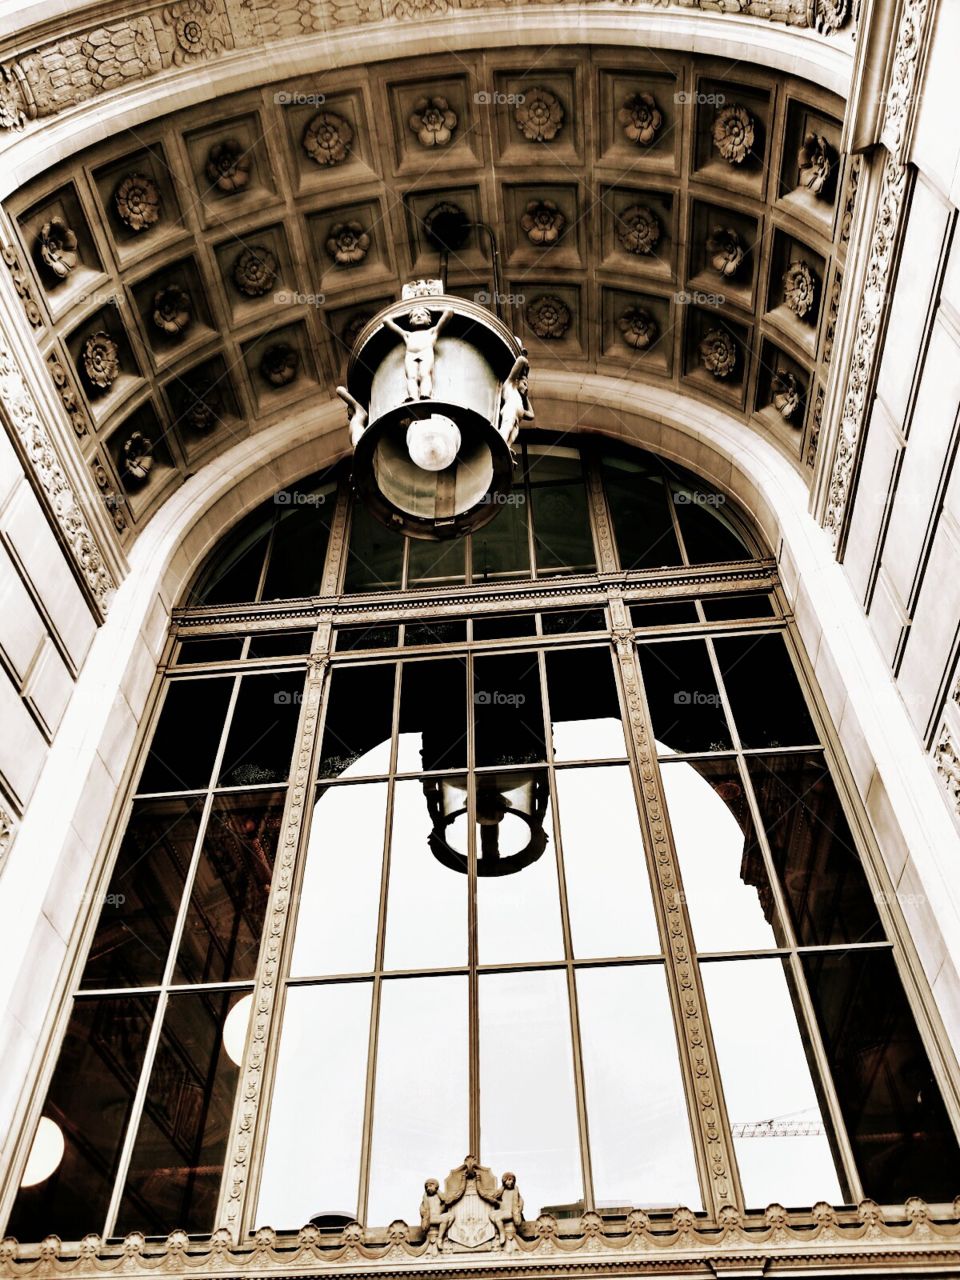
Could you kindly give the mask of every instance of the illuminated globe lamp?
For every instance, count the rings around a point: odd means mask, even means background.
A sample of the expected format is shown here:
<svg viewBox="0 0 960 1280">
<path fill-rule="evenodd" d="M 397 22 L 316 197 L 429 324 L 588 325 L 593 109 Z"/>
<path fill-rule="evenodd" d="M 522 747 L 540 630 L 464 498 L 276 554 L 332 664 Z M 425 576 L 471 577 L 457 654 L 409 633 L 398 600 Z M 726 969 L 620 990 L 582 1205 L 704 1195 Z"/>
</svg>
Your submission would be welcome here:
<svg viewBox="0 0 960 1280">
<path fill-rule="evenodd" d="M 349 360 L 346 386 L 337 389 L 349 410 L 351 439 L 354 446 L 353 483 L 362 501 L 383 525 L 420 540 L 454 539 L 494 519 L 512 482 L 514 459 L 511 449 L 521 422 L 533 417 L 527 394 L 528 361 L 520 342 L 494 314 L 474 302 L 444 293 L 442 282 L 430 280 L 404 286 L 403 299 L 380 310 L 358 335 Z"/>
</svg>

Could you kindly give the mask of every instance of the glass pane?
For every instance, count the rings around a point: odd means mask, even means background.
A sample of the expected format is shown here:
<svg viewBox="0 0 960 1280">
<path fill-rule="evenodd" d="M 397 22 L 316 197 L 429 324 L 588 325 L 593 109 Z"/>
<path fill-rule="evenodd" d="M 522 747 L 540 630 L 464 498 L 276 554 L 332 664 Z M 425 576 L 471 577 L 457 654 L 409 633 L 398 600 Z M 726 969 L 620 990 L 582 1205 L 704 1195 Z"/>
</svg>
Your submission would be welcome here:
<svg viewBox="0 0 960 1280">
<path fill-rule="evenodd" d="M 629 770 L 625 765 L 606 768 L 560 770 L 556 772 L 557 802 L 574 953 L 580 958 L 609 956 L 659 954 L 661 950 L 635 798 Z"/>
<path fill-rule="evenodd" d="M 682 564 L 681 556 L 668 506 L 666 487 L 658 463 L 606 455 L 601 462 L 603 480 L 615 532 L 621 567 L 626 570 Z"/>
<path fill-rule="evenodd" d="M 500 615 L 489 617 L 477 617 L 473 619 L 473 640 L 489 640 L 536 635 L 536 613 Z"/>
<path fill-rule="evenodd" d="M 722 620 L 733 620 L 774 617 L 775 613 L 770 596 L 766 593 L 750 593 L 741 595 L 728 594 L 707 598 L 702 601 L 705 616 L 709 621 Z"/>
<path fill-rule="evenodd" d="M 866 1195 L 883 1204 L 896 1204 L 915 1194 L 931 1202 L 949 1201 L 955 1194 L 960 1151 L 890 951 L 871 950 L 804 954 L 803 963 L 842 1112 Z"/>
<path fill-rule="evenodd" d="M 857 849 L 824 757 L 817 752 L 765 757 L 747 757 L 747 765 L 769 841 L 773 863 L 779 875 L 799 944 L 803 945 L 881 940 L 884 933 Z"/>
<path fill-rule="evenodd" d="M 629 610 L 634 627 L 670 626 L 697 623 L 699 619 L 694 601 L 669 601 L 667 602 L 644 602 L 632 605 Z"/>
<path fill-rule="evenodd" d="M 175 665 L 182 665 L 236 660 L 240 658 L 243 644 L 243 636 L 187 640 L 181 642 L 178 650 Z"/>
<path fill-rule="evenodd" d="M 154 792 L 190 790 L 208 787 L 234 682 L 231 677 L 217 679 L 172 681 L 167 686 L 163 707 L 152 741 L 151 749 L 140 780 L 139 792 Z"/>
<path fill-rule="evenodd" d="M 530 558 L 527 519 L 527 499 L 517 476 L 514 489 L 509 496 L 511 501 L 501 506 L 494 519 L 471 535 L 472 561 L 472 579 L 474 583 L 530 576 Z"/>
<path fill-rule="evenodd" d="M 233 793 L 214 797 L 191 894 L 174 979 L 178 983 L 213 983 L 254 978 L 284 807 L 284 791 L 265 791 L 247 795 Z"/>
<path fill-rule="evenodd" d="M 702 1203 L 679 1064 L 674 1023 L 661 964 L 578 970 L 576 978 L 595 1198 L 602 1206 L 687 1207 L 700 1210 Z"/>
<path fill-rule="evenodd" d="M 467 762 L 467 726 L 466 721 L 467 675 L 465 657 L 439 661 L 405 662 L 402 667 L 397 772 L 415 772 L 465 766 Z"/>
<path fill-rule="evenodd" d="M 827 1117 L 820 1104 L 807 1059 L 805 1040 L 781 960 L 757 959 L 702 964 L 701 971 L 746 1204 L 755 1210 L 776 1202 L 787 1206 L 808 1206 L 822 1200 L 835 1205 L 845 1202 L 826 1129 Z"/>
<path fill-rule="evenodd" d="M 548 779 L 543 772 L 480 775 L 477 780 L 477 903 L 480 964 L 562 959 L 563 953 L 556 860 L 552 845 Z"/>
<path fill-rule="evenodd" d="M 366 972 L 374 968 L 387 797 L 387 783 L 319 788 L 311 822 L 304 875 L 300 893 L 291 968 L 292 976 Z"/>
<path fill-rule="evenodd" d="M 757 748 L 814 744 L 820 739 L 810 717 L 782 636 L 777 634 L 720 637 L 715 640 L 715 649 L 735 722 L 744 748 Z"/>
<path fill-rule="evenodd" d="M 542 627 L 544 635 L 560 635 L 608 630 L 603 609 L 569 610 L 542 613 Z"/>
<path fill-rule="evenodd" d="M 427 1176 L 442 1180 L 458 1157 L 451 1157 L 450 1150 L 466 1153 L 468 1144 L 468 1079 L 467 980 L 464 976 L 385 980 L 382 987 L 367 1222 L 378 1227 L 416 1212 Z"/>
<path fill-rule="evenodd" d="M 356 1216 L 364 1106 L 371 995 L 371 983 L 344 983 L 287 990 L 276 1075 L 272 1097 L 255 1225 L 269 1225 L 278 1230 L 297 1229 L 319 1214 L 341 1213 L 351 1218 Z"/>
<path fill-rule="evenodd" d="M 568 572 L 594 572 L 596 567 L 585 486 L 578 449 L 558 446 L 527 446 L 527 466 L 534 527 L 537 569 L 539 573 Z"/>
<path fill-rule="evenodd" d="M 581 1200 L 583 1193 L 573 1072 L 570 1021 L 566 975 L 562 970 L 481 975 L 479 979 L 481 1136 L 481 1162 L 501 1176 L 506 1171 L 516 1171 L 528 1219 L 534 1218 L 547 1206 L 571 1205 Z"/>
<path fill-rule="evenodd" d="M 465 579 L 465 541 L 461 538 L 446 541 L 434 542 L 409 538 L 408 569 L 408 587 L 427 585 L 462 583 Z"/>
<path fill-rule="evenodd" d="M 405 627 L 404 645 L 408 646 L 417 645 L 433 645 L 461 643 L 466 641 L 466 621 L 451 621 L 438 619 L 421 623 L 407 623 Z"/>
<path fill-rule="evenodd" d="M 538 659 L 535 651 L 491 657 L 478 656 L 475 660 L 473 704 L 476 762 L 478 766 L 535 763 L 545 760 L 544 724 Z"/>
<path fill-rule="evenodd" d="M 658 749 L 663 754 L 728 750 L 731 742 L 705 640 L 684 640 L 671 643 L 646 643 L 637 645 L 649 708 Z M 764 693 L 764 700 L 775 705 L 775 701 Z"/>
<path fill-rule="evenodd" d="M 84 971 L 83 987 L 147 986 L 161 983 L 184 884 L 199 830 L 202 802 L 195 800 L 140 801 L 134 805 L 113 874 L 109 884 Z"/>
<path fill-rule="evenodd" d="M 545 656 L 555 760 L 619 758 L 626 755 L 626 747 L 610 650 L 606 647 L 563 651 L 548 651 Z"/>
<path fill-rule="evenodd" d="M 213 553 L 198 578 L 197 584 L 190 592 L 187 604 L 191 606 L 252 601 L 256 599 L 276 510 L 272 499 L 263 504 L 242 521 L 235 530 Z"/>
<path fill-rule="evenodd" d="M 20 1189 L 6 1232 L 22 1241 L 39 1241 L 54 1233 L 64 1240 L 80 1240 L 88 1231 L 102 1231 L 119 1161 L 121 1147 L 143 1063 L 157 997 L 128 997 L 76 1001 L 42 1113 L 50 1123 L 42 1125 L 32 1153 L 47 1175 L 33 1185 Z"/>
<path fill-rule="evenodd" d="M 434 968 L 466 964 L 467 876 L 443 864 L 433 852 L 432 843 L 439 837 L 458 849 L 465 849 L 466 803 L 466 782 L 464 778 L 433 779 L 428 782 L 406 781 L 395 784 L 386 931 L 385 967 L 392 969 Z"/>
<path fill-rule="evenodd" d="M 335 647 L 337 651 L 352 650 L 361 650 L 396 647 L 399 642 L 399 628 L 395 626 L 360 626 L 339 628 L 335 633 Z"/>
<path fill-rule="evenodd" d="M 285 781 L 288 775 L 305 679 L 303 670 L 243 676 L 232 719 L 220 773 L 220 785 L 239 786 Z"/>
<path fill-rule="evenodd" d="M 692 564 L 710 563 L 753 558 L 753 554 L 743 541 L 725 510 L 726 496 L 708 488 L 691 476 L 687 483 L 671 480 L 670 485 L 672 500 L 676 509 L 688 561 Z"/>
<path fill-rule="evenodd" d="M 308 597 L 318 594 L 321 587 L 330 525 L 336 505 L 336 485 L 328 484 L 316 486 L 295 485 L 275 495 L 275 502 L 285 495 L 292 501 L 287 505 L 278 505 L 277 518 L 262 595 L 263 600 Z"/>
<path fill-rule="evenodd" d="M 310 650 L 314 633 L 310 631 L 287 631 L 281 632 L 255 634 L 251 636 L 248 652 L 249 659 L 306 655 Z"/>
<path fill-rule="evenodd" d="M 147 1234 L 166 1235 L 174 1222 L 187 1232 L 206 1233 L 213 1229 L 238 1077 L 240 1059 L 253 998 L 238 992 L 172 994 L 169 999 L 117 1221 L 118 1235 L 137 1229 Z M 245 1009 L 240 1026 L 226 1026 L 231 1010 L 241 1003 Z"/>
<path fill-rule="evenodd" d="M 725 761 L 698 761 L 694 763 L 675 761 L 665 763 L 662 770 L 663 785 L 680 867 L 684 895 L 698 951 L 759 950 L 778 946 L 773 896 L 760 847 L 757 842 L 743 783 L 734 762 Z"/>
<path fill-rule="evenodd" d="M 394 663 L 362 667 L 339 667 L 333 671 L 330 683 L 324 728 L 319 777 L 324 778 L 339 776 L 349 777 L 385 773 L 389 770 L 395 676 Z"/>
<path fill-rule="evenodd" d="M 401 581 L 404 541 L 403 537 L 384 528 L 359 501 L 354 501 L 351 510 L 351 523 L 344 589 L 346 593 L 355 593 L 400 588 Z"/>
</svg>

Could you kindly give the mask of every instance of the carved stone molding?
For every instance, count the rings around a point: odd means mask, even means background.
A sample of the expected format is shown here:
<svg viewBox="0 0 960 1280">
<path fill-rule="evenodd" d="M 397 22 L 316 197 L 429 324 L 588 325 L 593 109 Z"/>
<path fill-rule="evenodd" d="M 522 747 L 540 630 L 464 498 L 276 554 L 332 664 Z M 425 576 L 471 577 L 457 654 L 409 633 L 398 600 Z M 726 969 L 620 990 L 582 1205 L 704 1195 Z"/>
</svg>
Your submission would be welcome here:
<svg viewBox="0 0 960 1280">
<path fill-rule="evenodd" d="M 0 804 L 0 865 L 5 858 L 13 841 L 15 825 L 13 816 Z"/>
<path fill-rule="evenodd" d="M 27 321 L 35 329 L 42 329 L 44 325 L 43 315 L 33 296 L 31 277 L 24 268 L 14 245 L 5 245 L 0 253 L 9 269 L 16 293 L 21 301 Z"/>
<path fill-rule="evenodd" d="M 949 726 L 943 725 L 933 753 L 933 758 L 937 773 L 943 784 L 955 814 L 960 818 L 960 751 Z"/>
</svg>

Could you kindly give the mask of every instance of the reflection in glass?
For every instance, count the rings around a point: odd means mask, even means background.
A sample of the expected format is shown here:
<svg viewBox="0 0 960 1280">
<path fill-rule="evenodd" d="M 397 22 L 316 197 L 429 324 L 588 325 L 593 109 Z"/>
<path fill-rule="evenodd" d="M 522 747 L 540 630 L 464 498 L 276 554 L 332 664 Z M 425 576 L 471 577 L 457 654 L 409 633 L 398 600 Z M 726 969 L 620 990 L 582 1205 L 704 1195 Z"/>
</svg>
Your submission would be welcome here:
<svg viewBox="0 0 960 1280">
<path fill-rule="evenodd" d="M 251 601 L 256 600 L 276 509 L 271 498 L 247 516 L 216 549 L 205 565 L 189 595 L 188 605 L 217 604 Z"/>
<path fill-rule="evenodd" d="M 856 846 L 824 757 L 817 752 L 747 757 L 747 766 L 769 842 L 773 862 L 783 886 L 798 942 L 803 945 L 882 940 L 883 930 Z"/>
<path fill-rule="evenodd" d="M 526 449 L 530 498 L 532 506 L 537 570 L 539 574 L 563 572 L 594 572 L 596 567 L 582 466 L 578 449 L 552 445 L 529 445 Z"/>
<path fill-rule="evenodd" d="M 481 1140 L 481 1160 L 499 1176 L 506 1170 L 517 1172 L 529 1219 L 537 1216 L 542 1206 L 574 1203 L 583 1195 L 574 1085 L 570 1021 L 566 976 L 561 970 L 483 974 L 479 977 Z"/>
<path fill-rule="evenodd" d="M 288 776 L 304 683 L 304 671 L 296 670 L 243 676 L 231 723 L 220 772 L 220 785 L 243 786 L 285 781 Z"/>
<path fill-rule="evenodd" d="M 605 631 L 607 627 L 605 616 L 602 609 L 567 610 L 545 612 L 541 615 L 543 635 L 561 635 Z"/>
<path fill-rule="evenodd" d="M 441 619 L 435 619 L 430 621 L 415 623 L 407 623 L 405 627 L 404 643 L 407 647 L 417 645 L 439 645 L 460 643 L 466 641 L 466 622 Z"/>
<path fill-rule="evenodd" d="M 756 748 L 812 744 L 818 742 L 818 735 L 810 717 L 782 635 L 769 633 L 765 635 L 728 636 L 716 638 L 715 649 L 735 722 L 744 748 Z M 775 690 L 777 696 L 767 696 Z"/>
<path fill-rule="evenodd" d="M 828 1118 L 817 1097 L 805 1048 L 805 1037 L 781 960 L 772 958 L 703 963 L 701 972 L 746 1204 L 754 1210 L 775 1202 L 789 1206 L 812 1205 L 820 1200 L 839 1205 L 847 1198 L 841 1188 L 826 1129 Z M 776 1129 L 757 1132 L 756 1125 L 774 1121 Z M 801 1126 L 801 1133 L 793 1137 L 787 1130 L 790 1123 Z"/>
<path fill-rule="evenodd" d="M 412 780 L 396 783 L 394 794 L 386 930 L 385 967 L 392 969 L 434 968 L 466 964 L 467 877 L 439 863 L 430 847 L 433 823 L 424 791 L 437 785 L 436 778 L 427 784 Z M 446 779 L 449 792 L 458 798 L 450 803 L 460 810 L 466 808 L 466 780 L 462 778 Z M 458 828 L 449 829 L 448 840 L 466 846 L 462 828 L 467 824 L 464 816 Z"/>
<path fill-rule="evenodd" d="M 285 631 L 252 634 L 247 655 L 249 659 L 297 656 L 309 653 L 314 633 L 310 631 Z"/>
<path fill-rule="evenodd" d="M 358 626 L 356 627 L 343 627 L 335 629 L 335 647 L 337 652 L 348 650 L 364 650 L 396 647 L 399 642 L 399 626 Z"/>
<path fill-rule="evenodd" d="M 344 589 L 347 594 L 400 588 L 401 583 L 404 538 L 381 525 L 361 502 L 353 502 L 351 509 L 351 524 L 349 536 L 349 550 L 346 567 Z"/>
<path fill-rule="evenodd" d="M 442 1178 L 459 1157 L 451 1157 L 449 1151 L 466 1152 L 468 1145 L 468 1083 L 467 978 L 460 976 L 384 980 L 382 984 L 367 1223 L 386 1224 L 403 1215 L 405 1206 L 419 1205 L 426 1176 Z"/>
<path fill-rule="evenodd" d="M 322 742 L 319 776 L 324 779 L 339 776 L 351 777 L 386 773 L 389 769 L 395 674 L 394 663 L 359 667 L 340 667 L 334 670 L 330 681 Z"/>
<path fill-rule="evenodd" d="M 530 576 L 530 557 L 526 497 L 518 476 L 511 496 L 514 500 L 502 506 L 492 521 L 471 535 L 472 559 L 472 579 L 474 583 Z"/>
<path fill-rule="evenodd" d="M 263 791 L 246 795 L 233 793 L 214 797 L 192 888 L 174 978 L 178 983 L 223 982 L 254 978 L 284 806 L 284 791 Z"/>
<path fill-rule="evenodd" d="M 317 1214 L 338 1212 L 356 1216 L 370 1015 L 371 983 L 361 982 L 290 988 L 287 993 L 255 1225 L 269 1225 L 279 1230 L 300 1228 Z"/>
<path fill-rule="evenodd" d="M 538 657 L 536 653 L 528 652 L 475 658 L 473 706 L 476 762 L 478 766 L 535 763 L 545 760 L 545 743 Z"/>
<path fill-rule="evenodd" d="M 53 1233 L 65 1240 L 80 1240 L 88 1231 L 103 1229 L 124 1136 L 142 1067 L 157 997 L 128 996 L 76 1001 L 42 1113 L 64 1134 L 65 1148 L 61 1159 L 48 1178 L 19 1192 L 6 1232 L 23 1241 L 38 1241 Z"/>
<path fill-rule="evenodd" d="M 853 1148 L 865 1195 L 885 1204 L 901 1203 L 910 1196 L 919 1196 L 930 1202 L 950 1201 L 955 1194 L 960 1166 L 960 1150 L 890 950 L 865 949 L 805 954 L 802 959 L 845 1124 Z"/>
<path fill-rule="evenodd" d="M 201 789 L 208 786 L 234 682 L 232 677 L 208 679 L 176 680 L 168 684 L 162 710 L 152 740 L 151 749 L 137 789 L 142 793 Z"/>
<path fill-rule="evenodd" d="M 676 1037 L 662 964 L 578 970 L 576 978 L 595 1200 L 617 1206 L 666 1207 L 681 1205 L 700 1210 L 702 1203 L 677 1052 Z"/>
<path fill-rule="evenodd" d="M 625 765 L 603 768 L 559 770 L 556 775 L 558 814 L 574 953 L 579 958 L 657 954 L 661 951 L 646 861 L 630 771 Z"/>
<path fill-rule="evenodd" d="M 683 479 L 670 481 L 670 493 L 678 518 L 688 562 L 698 564 L 751 559 L 752 555 L 725 510 L 726 501 L 725 496 L 703 486 L 696 477 L 688 473 L 682 473 Z"/>
<path fill-rule="evenodd" d="M 397 764 L 397 772 L 416 772 L 466 766 L 467 759 L 467 722 L 466 718 L 467 676 L 465 659 L 452 658 L 438 661 L 404 662 L 402 668 Z"/>
<path fill-rule="evenodd" d="M 609 647 L 548 651 L 545 657 L 555 760 L 621 758 L 627 753 Z"/>
<path fill-rule="evenodd" d="M 705 641 L 691 639 L 667 643 L 643 643 L 637 647 L 657 745 L 663 754 L 728 750 L 731 741 Z"/>
<path fill-rule="evenodd" d="M 386 813 L 387 783 L 319 788 L 312 817 L 297 915 L 297 923 L 291 963 L 291 976 L 367 972 L 374 966 Z"/>
<path fill-rule="evenodd" d="M 172 799 L 135 802 L 103 904 L 83 975 L 83 987 L 115 987 L 159 984 L 162 979 L 183 888 L 199 829 L 202 801 Z"/>
<path fill-rule="evenodd" d="M 774 927 L 775 905 L 761 850 L 755 836 L 744 787 L 735 763 L 729 761 L 665 762 L 661 775 L 679 863 L 685 899 L 698 951 L 761 950 L 779 945 Z"/>
<path fill-rule="evenodd" d="M 463 539 L 454 539 L 444 542 L 429 542 L 424 540 L 408 539 L 407 585 L 411 587 L 425 585 L 438 585 L 463 583 L 465 576 L 465 545 Z"/>
<path fill-rule="evenodd" d="M 601 465 L 604 484 L 615 532 L 621 568 L 628 570 L 682 564 L 680 550 L 667 503 L 667 490 L 657 462 L 648 455 L 645 459 L 620 457 L 611 454 L 602 456 Z"/>
<path fill-rule="evenodd" d="M 224 1026 L 233 1006 L 246 996 L 239 991 L 227 992 L 174 993 L 169 997 L 115 1229 L 120 1235 L 136 1229 L 149 1234 L 166 1234 L 174 1222 L 187 1232 L 206 1233 L 213 1229 L 239 1069 L 227 1051 L 223 1037 Z"/>
<path fill-rule="evenodd" d="M 336 504 L 336 485 L 328 484 L 306 492 L 297 486 L 292 492 L 301 500 L 295 505 L 278 505 L 267 571 L 261 597 L 264 601 L 317 595 L 321 588 L 330 524 Z M 305 503 L 304 498 L 313 499 Z"/>
<path fill-rule="evenodd" d="M 543 773 L 481 775 L 477 785 L 477 899 L 480 964 L 560 959 L 563 954 L 557 871 L 551 832 L 548 781 Z"/>
</svg>

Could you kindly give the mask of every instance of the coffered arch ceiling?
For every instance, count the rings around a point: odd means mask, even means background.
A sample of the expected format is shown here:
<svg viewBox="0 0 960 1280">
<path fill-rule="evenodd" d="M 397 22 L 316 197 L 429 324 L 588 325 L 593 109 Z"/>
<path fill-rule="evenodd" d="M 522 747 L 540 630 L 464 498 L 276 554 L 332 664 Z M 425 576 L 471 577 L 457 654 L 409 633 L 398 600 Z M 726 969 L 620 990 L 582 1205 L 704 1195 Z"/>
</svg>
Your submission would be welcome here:
<svg viewBox="0 0 960 1280">
<path fill-rule="evenodd" d="M 843 98 L 812 83 L 768 68 L 662 49 L 545 44 L 420 56 L 303 75 L 220 96 L 123 130 L 36 175 L 5 201 L 13 243 L 7 254 L 46 369 L 61 398 L 78 447 L 124 546 L 187 476 L 240 439 L 311 403 L 326 404 L 343 375 L 351 336 L 414 275 L 437 273 L 438 254 L 427 233 L 438 208 L 451 205 L 495 232 L 502 262 L 504 315 L 528 347 L 533 369 L 605 374 L 629 382 L 642 405 L 645 385 L 670 388 L 743 418 L 811 476 L 832 349 L 857 176 L 841 154 Z M 448 290 L 484 302 L 495 292 L 487 237 L 474 229 L 449 261 Z"/>
</svg>

